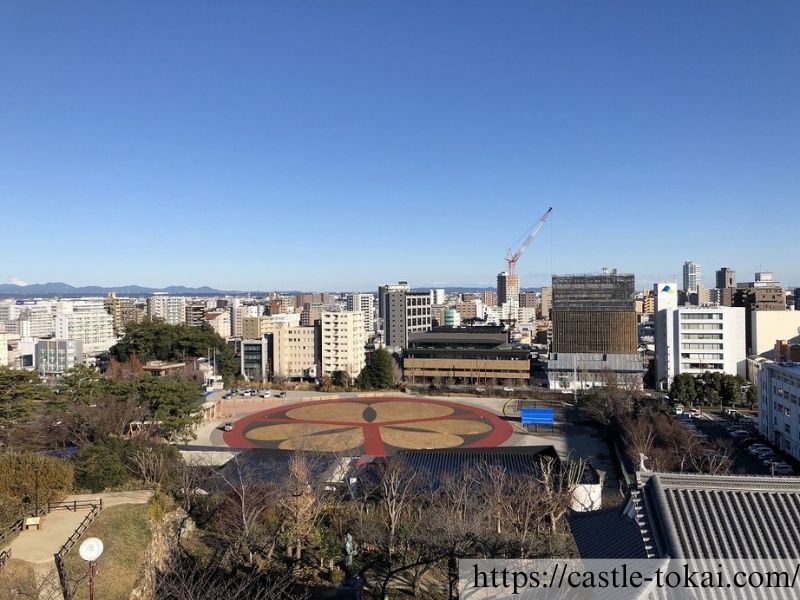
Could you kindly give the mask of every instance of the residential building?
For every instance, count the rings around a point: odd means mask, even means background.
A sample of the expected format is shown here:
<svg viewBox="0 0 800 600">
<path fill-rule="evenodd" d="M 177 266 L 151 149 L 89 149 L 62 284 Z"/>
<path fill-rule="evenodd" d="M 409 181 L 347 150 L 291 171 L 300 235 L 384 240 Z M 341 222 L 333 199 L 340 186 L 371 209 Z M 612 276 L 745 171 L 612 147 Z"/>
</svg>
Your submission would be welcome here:
<svg viewBox="0 0 800 600">
<path fill-rule="evenodd" d="M 546 286 L 541 288 L 537 317 L 544 320 L 551 320 L 552 302 L 552 287 Z"/>
<path fill-rule="evenodd" d="M 243 339 L 260 339 L 265 335 L 279 329 L 301 326 L 300 315 L 295 313 L 288 313 L 284 314 L 276 313 L 278 314 L 255 317 L 245 317 L 242 321 L 242 335 Z"/>
<path fill-rule="evenodd" d="M 352 294 L 348 294 L 346 298 L 346 309 L 349 311 L 359 311 L 363 313 L 364 317 L 364 329 L 368 336 L 375 331 L 375 305 L 374 307 L 375 298 L 373 294 L 369 293 L 356 293 Z"/>
<path fill-rule="evenodd" d="M 764 362 L 758 374 L 758 384 L 757 388 L 759 397 L 758 412 L 758 423 L 760 432 L 772 443 L 795 458 L 800 460 L 800 363 L 780 363 Z"/>
<path fill-rule="evenodd" d="M 379 331 L 385 331 L 385 322 L 387 318 L 388 308 L 388 294 L 394 292 L 410 292 L 410 287 L 406 281 L 401 281 L 396 284 L 388 284 L 380 286 L 378 290 L 378 305 Z"/>
<path fill-rule="evenodd" d="M 473 300 L 456 303 L 455 308 L 464 320 L 479 318 L 483 318 L 483 309 L 482 302 L 477 299 Z"/>
<path fill-rule="evenodd" d="M 32 300 L 10 300 L 0 303 L 0 321 L 6 325 L 5 330 L 10 333 L 15 332 L 27 331 L 29 336 L 34 338 L 53 337 L 55 333 L 55 318 L 57 302 L 53 301 L 36 299 Z"/>
<path fill-rule="evenodd" d="M 749 335 L 747 347 L 747 354 L 772 359 L 774 355 L 775 340 L 785 340 L 790 343 L 800 343 L 800 311 L 794 310 L 751 310 L 749 314 Z"/>
<path fill-rule="evenodd" d="M 432 299 L 432 305 L 444 305 L 446 300 L 446 296 L 444 288 L 431 289 Z"/>
<path fill-rule="evenodd" d="M 539 301 L 538 297 L 536 293 L 532 291 L 528 291 L 519 293 L 519 307 L 531 308 L 535 309 L 538 308 Z"/>
<path fill-rule="evenodd" d="M 102 301 L 88 301 L 79 300 L 71 302 L 58 302 L 55 320 L 55 338 L 77 340 L 82 342 L 81 352 L 94 352 L 107 350 L 116 343 L 113 327 L 113 317 L 108 314 Z"/>
<path fill-rule="evenodd" d="M 9 347 L 9 338 L 12 337 L 11 334 L 4 333 L 0 333 L 0 367 L 6 367 L 10 366 Z"/>
<path fill-rule="evenodd" d="M 206 317 L 207 309 L 206 302 L 202 301 L 194 301 L 186 304 L 185 309 L 185 324 L 192 327 L 199 327 L 206 322 Z"/>
<path fill-rule="evenodd" d="M 688 293 L 696 291 L 702 283 L 701 265 L 691 260 L 685 262 L 683 266 L 683 290 Z"/>
<path fill-rule="evenodd" d="M 231 330 L 230 315 L 227 310 L 219 310 L 205 313 L 204 319 L 219 336 L 224 339 L 231 337 Z"/>
<path fill-rule="evenodd" d="M 426 385 L 432 384 L 463 386 L 527 386 L 530 381 L 530 353 L 510 346 L 508 334 L 501 326 L 464 327 L 440 327 L 427 332 L 414 333 L 409 336 L 409 342 L 403 358 L 404 377 L 409 383 Z"/>
<path fill-rule="evenodd" d="M 269 340 L 266 336 L 259 339 L 243 339 L 241 343 L 240 362 L 240 368 L 243 376 L 247 381 L 251 381 L 264 383 L 268 381 L 270 374 L 269 351 Z"/>
<path fill-rule="evenodd" d="M 178 296 L 171 296 L 167 293 L 157 292 L 147 299 L 147 312 L 149 317 L 160 319 L 171 325 L 176 325 L 185 323 L 186 317 L 186 298 Z"/>
<path fill-rule="evenodd" d="M 243 337 L 243 319 L 249 317 L 259 317 L 262 313 L 262 306 L 255 304 L 240 304 L 234 301 L 230 307 L 231 315 L 231 332 L 232 336 L 239 337 Z"/>
<path fill-rule="evenodd" d="M 796 363 L 800 363 L 800 343 L 791 343 L 786 340 L 776 340 L 774 351 L 774 361 L 781 363 L 788 363 L 792 362 Z"/>
<path fill-rule="evenodd" d="M 497 275 L 497 300 L 498 306 L 508 303 L 517 303 L 519 299 L 520 288 L 518 275 L 503 271 Z"/>
<path fill-rule="evenodd" d="M 319 349 L 318 345 L 319 329 L 315 327 L 296 326 L 278 329 L 269 335 L 272 345 L 272 357 L 271 374 L 272 378 L 297 379 L 315 379 L 317 374 Z"/>
<path fill-rule="evenodd" d="M 767 339 L 763 335 L 758 339 L 759 334 L 753 330 L 756 321 L 775 323 L 783 321 L 780 316 L 775 318 L 761 317 L 761 313 L 768 311 L 783 312 L 787 310 L 785 291 L 769 272 L 756 272 L 755 281 L 739 283 L 737 288 L 733 292 L 732 305 L 746 308 L 746 329 L 747 351 L 748 355 L 759 354 L 770 351 L 775 339 L 791 338 L 795 334 L 782 330 L 776 331 L 777 335 L 771 339 Z M 792 317 L 787 317 L 786 322 L 792 322 Z M 766 330 L 762 329 L 762 334 Z"/>
<path fill-rule="evenodd" d="M 386 346 L 404 348 L 407 344 L 409 334 L 429 330 L 432 325 L 431 295 L 427 292 L 413 292 L 401 290 L 393 290 L 385 293 L 384 320 L 384 339 Z"/>
<path fill-rule="evenodd" d="M 136 299 L 132 298 L 119 297 L 113 292 L 107 295 L 104 304 L 106 310 L 111 316 L 114 335 L 121 338 L 124 334 L 126 325 L 133 323 L 139 323 L 144 319 L 145 313 L 138 308 Z"/>
<path fill-rule="evenodd" d="M 716 285 L 714 286 L 718 289 L 731 288 L 736 288 L 736 271 L 729 267 L 722 267 L 716 271 Z"/>
<path fill-rule="evenodd" d="M 68 339 L 49 339 L 45 340 L 38 340 L 35 345 L 35 368 L 42 377 L 59 377 L 66 371 L 83 361 L 83 345 L 80 340 Z"/>
<path fill-rule="evenodd" d="M 477 294 L 478 299 L 486 306 L 497 306 L 497 295 L 495 291 L 482 291 Z"/>
<path fill-rule="evenodd" d="M 323 311 L 320 320 L 320 363 L 322 376 L 330 376 L 337 371 L 344 371 L 351 377 L 357 377 L 365 365 L 365 339 L 363 314 L 359 311 Z M 425 296 L 430 303 L 430 295 L 426 293 Z"/>
<path fill-rule="evenodd" d="M 745 330 L 745 312 L 743 308 L 712 305 L 697 307 L 680 307 L 677 302 L 677 284 L 673 282 L 662 282 L 655 285 L 656 299 L 655 339 L 656 353 L 656 381 L 659 389 L 668 389 L 675 376 L 684 373 L 700 375 L 707 371 L 746 377 Z"/>
</svg>

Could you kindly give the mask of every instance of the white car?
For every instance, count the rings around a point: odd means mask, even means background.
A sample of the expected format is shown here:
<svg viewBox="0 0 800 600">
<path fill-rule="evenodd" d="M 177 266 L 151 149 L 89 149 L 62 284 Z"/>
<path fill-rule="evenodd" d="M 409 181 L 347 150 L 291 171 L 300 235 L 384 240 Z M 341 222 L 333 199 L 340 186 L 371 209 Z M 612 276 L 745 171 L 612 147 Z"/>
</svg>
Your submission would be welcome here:
<svg viewBox="0 0 800 600">
<path fill-rule="evenodd" d="M 681 405 L 676 405 L 674 409 L 674 414 L 677 415 L 682 415 L 684 412 L 684 407 Z"/>
<path fill-rule="evenodd" d="M 260 395 L 261 398 L 267 398 L 271 397 L 272 393 L 271 390 L 268 390 L 261 392 Z"/>
<path fill-rule="evenodd" d="M 503 390 L 505 392 L 514 392 L 514 389 L 511 387 L 504 387 Z"/>
</svg>

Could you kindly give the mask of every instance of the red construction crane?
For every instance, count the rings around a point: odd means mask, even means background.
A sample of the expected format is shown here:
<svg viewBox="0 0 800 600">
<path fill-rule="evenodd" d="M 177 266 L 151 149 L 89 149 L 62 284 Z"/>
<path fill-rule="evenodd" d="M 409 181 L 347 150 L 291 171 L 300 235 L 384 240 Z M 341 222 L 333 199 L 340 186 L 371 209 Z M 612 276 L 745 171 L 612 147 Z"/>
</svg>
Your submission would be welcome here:
<svg viewBox="0 0 800 600">
<path fill-rule="evenodd" d="M 513 247 L 508 249 L 506 259 L 508 266 L 507 270 L 509 274 L 514 274 L 517 261 L 518 261 L 530 245 L 541 228 L 549 217 L 553 209 L 550 206 L 538 221 L 529 231 L 516 251 L 514 251 Z"/>
</svg>

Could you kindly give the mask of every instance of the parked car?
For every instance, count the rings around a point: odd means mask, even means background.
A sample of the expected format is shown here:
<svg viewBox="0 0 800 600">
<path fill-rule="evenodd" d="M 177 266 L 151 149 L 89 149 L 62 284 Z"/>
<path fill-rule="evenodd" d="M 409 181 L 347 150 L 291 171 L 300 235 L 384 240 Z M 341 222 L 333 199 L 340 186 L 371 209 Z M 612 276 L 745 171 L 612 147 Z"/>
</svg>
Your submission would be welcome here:
<svg viewBox="0 0 800 600">
<path fill-rule="evenodd" d="M 285 391 L 281 391 L 276 394 L 276 397 L 281 398 L 285 398 L 287 394 Z"/>
<path fill-rule="evenodd" d="M 684 413 L 684 406 L 679 404 L 675 406 L 674 410 L 674 414 L 676 415 L 680 415 Z"/>
<path fill-rule="evenodd" d="M 475 390 L 475 392 L 481 393 L 486 391 L 484 387 L 476 387 Z"/>
<path fill-rule="evenodd" d="M 225 422 L 222 428 L 224 432 L 228 432 L 232 431 L 234 427 L 233 423 L 231 422 Z"/>
<path fill-rule="evenodd" d="M 271 390 L 267 390 L 263 391 L 259 394 L 261 398 L 267 398 L 271 397 L 272 393 Z"/>
<path fill-rule="evenodd" d="M 514 388 L 510 387 L 504 387 L 503 390 L 505 392 L 514 392 Z"/>
</svg>

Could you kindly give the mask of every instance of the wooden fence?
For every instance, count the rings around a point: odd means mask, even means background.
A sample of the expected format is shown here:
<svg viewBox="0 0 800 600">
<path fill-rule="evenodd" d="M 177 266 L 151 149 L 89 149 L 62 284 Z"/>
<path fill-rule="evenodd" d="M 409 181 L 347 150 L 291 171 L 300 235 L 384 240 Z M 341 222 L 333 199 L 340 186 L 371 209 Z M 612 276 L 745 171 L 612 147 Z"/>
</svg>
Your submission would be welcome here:
<svg viewBox="0 0 800 600">
<path fill-rule="evenodd" d="M 64 562 L 64 558 L 71 548 L 75 545 L 82 535 L 99 514 L 102 508 L 102 499 L 95 501 L 75 501 L 71 502 L 51 503 L 54 505 L 65 505 L 63 506 L 54 506 L 55 509 L 60 508 L 65 508 L 68 510 L 76 510 L 81 507 L 91 506 L 91 510 L 68 539 L 54 556 L 55 563 L 64 600 L 72 600 L 72 592 L 69 586 L 68 576 Z"/>
<path fill-rule="evenodd" d="M 59 509 L 63 509 L 72 510 L 74 513 L 79 508 L 92 508 L 98 506 L 101 511 L 103 507 L 102 498 L 96 499 L 55 502 L 48 502 L 47 508 L 48 512 Z"/>
</svg>

